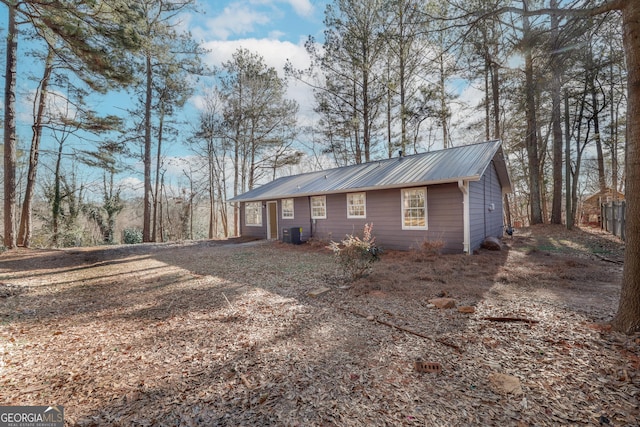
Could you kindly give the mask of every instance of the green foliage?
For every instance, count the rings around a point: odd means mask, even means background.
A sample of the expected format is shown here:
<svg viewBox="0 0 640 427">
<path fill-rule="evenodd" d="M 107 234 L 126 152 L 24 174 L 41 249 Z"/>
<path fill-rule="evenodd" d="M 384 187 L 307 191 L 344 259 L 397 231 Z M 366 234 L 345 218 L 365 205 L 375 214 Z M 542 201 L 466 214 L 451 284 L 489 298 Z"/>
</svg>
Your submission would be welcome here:
<svg viewBox="0 0 640 427">
<path fill-rule="evenodd" d="M 354 280 L 364 276 L 371 271 L 373 263 L 379 260 L 382 249 L 376 245 L 375 238 L 372 233 L 373 224 L 365 224 L 362 238 L 352 235 L 348 235 L 339 243 L 331 241 L 329 247 L 333 252 L 335 260 L 349 280 Z"/>
<path fill-rule="evenodd" d="M 123 243 L 128 244 L 137 244 L 142 243 L 143 239 L 142 230 L 135 228 L 127 228 L 123 230 Z"/>
</svg>

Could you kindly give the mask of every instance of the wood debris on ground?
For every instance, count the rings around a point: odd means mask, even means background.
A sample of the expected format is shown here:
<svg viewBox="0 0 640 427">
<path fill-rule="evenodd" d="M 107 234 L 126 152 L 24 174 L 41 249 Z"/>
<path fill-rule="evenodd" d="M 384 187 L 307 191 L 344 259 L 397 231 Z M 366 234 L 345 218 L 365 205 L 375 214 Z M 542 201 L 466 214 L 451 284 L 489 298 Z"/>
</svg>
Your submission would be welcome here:
<svg viewBox="0 0 640 427">
<path fill-rule="evenodd" d="M 604 247 L 607 259 L 620 259 L 624 245 L 604 235 L 539 227 L 505 240 L 505 250 L 469 256 L 425 256 L 411 252 L 388 252 L 370 276 L 347 286 L 339 280 L 330 252 L 310 245 L 295 246 L 265 242 L 229 245 L 208 242 L 69 250 L 17 250 L 0 254 L 0 405 L 63 405 L 68 426 L 254 426 L 475 425 L 597 425 L 636 426 L 640 417 L 640 336 L 619 335 L 605 326 L 617 309 L 622 265 L 600 260 Z M 427 301 L 445 295 L 473 312 L 434 308 Z M 484 319 L 518 319 L 514 321 L 492 321 Z"/>
</svg>

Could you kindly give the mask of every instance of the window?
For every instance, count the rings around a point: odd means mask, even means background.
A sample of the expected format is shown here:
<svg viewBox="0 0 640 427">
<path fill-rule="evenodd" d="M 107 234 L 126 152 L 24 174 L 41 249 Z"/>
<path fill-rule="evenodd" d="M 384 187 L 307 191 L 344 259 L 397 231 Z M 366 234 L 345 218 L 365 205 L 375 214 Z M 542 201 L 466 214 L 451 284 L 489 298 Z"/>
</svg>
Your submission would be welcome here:
<svg viewBox="0 0 640 427">
<path fill-rule="evenodd" d="M 261 202 L 246 202 L 245 205 L 245 224 L 248 226 L 262 226 L 262 206 Z"/>
<path fill-rule="evenodd" d="M 412 189 L 406 189 L 402 190 L 402 229 L 418 229 L 427 230 L 427 217 L 426 194 L 426 188 L 416 188 Z"/>
<path fill-rule="evenodd" d="M 311 215 L 312 219 L 327 219 L 326 208 L 326 196 L 315 196 L 311 198 Z"/>
<path fill-rule="evenodd" d="M 366 218 L 366 193 L 362 192 L 363 193 L 355 193 L 347 194 L 347 218 Z"/>
<path fill-rule="evenodd" d="M 282 213 L 282 219 L 293 219 L 294 217 L 294 199 L 290 198 L 291 199 L 282 199 L 281 203 Z"/>
</svg>

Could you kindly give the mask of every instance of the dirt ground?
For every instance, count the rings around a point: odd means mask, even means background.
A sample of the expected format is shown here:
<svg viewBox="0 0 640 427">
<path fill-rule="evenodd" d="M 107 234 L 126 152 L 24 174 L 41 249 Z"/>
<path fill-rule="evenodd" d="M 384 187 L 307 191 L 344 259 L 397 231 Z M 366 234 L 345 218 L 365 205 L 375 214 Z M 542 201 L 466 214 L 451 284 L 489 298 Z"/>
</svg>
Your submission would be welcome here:
<svg viewBox="0 0 640 427">
<path fill-rule="evenodd" d="M 512 238 L 505 238 L 502 252 L 481 250 L 475 255 L 430 256 L 419 252 L 386 252 L 368 277 L 347 285 L 337 271 L 330 252 L 322 244 L 288 245 L 279 242 L 211 241 L 57 250 L 15 250 L 0 254 L 0 405 L 63 405 L 68 426 L 382 426 L 387 425 L 498 426 L 595 425 L 632 426 L 640 425 L 640 335 L 627 336 L 611 332 L 606 324 L 617 310 L 624 246 L 615 238 L 596 231 L 578 230 L 569 232 L 560 227 L 544 226 L 518 230 Z M 456 308 L 437 309 L 428 301 L 441 295 L 455 299 Z M 325 286 L 329 291 L 314 297 L 312 292 Z M 461 306 L 473 307 L 473 314 L 458 311 Z"/>
</svg>

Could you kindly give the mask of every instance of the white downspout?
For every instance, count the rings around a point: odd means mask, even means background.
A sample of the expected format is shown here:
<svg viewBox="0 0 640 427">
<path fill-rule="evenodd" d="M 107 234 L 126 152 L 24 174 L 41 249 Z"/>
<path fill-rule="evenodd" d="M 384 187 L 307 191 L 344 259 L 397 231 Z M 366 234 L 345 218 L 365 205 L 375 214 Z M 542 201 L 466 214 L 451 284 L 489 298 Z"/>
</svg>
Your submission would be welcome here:
<svg viewBox="0 0 640 427">
<path fill-rule="evenodd" d="M 471 254 L 470 245 L 470 214 L 469 191 L 469 181 L 458 180 L 458 187 L 463 195 L 463 251 L 469 255 Z"/>
</svg>

